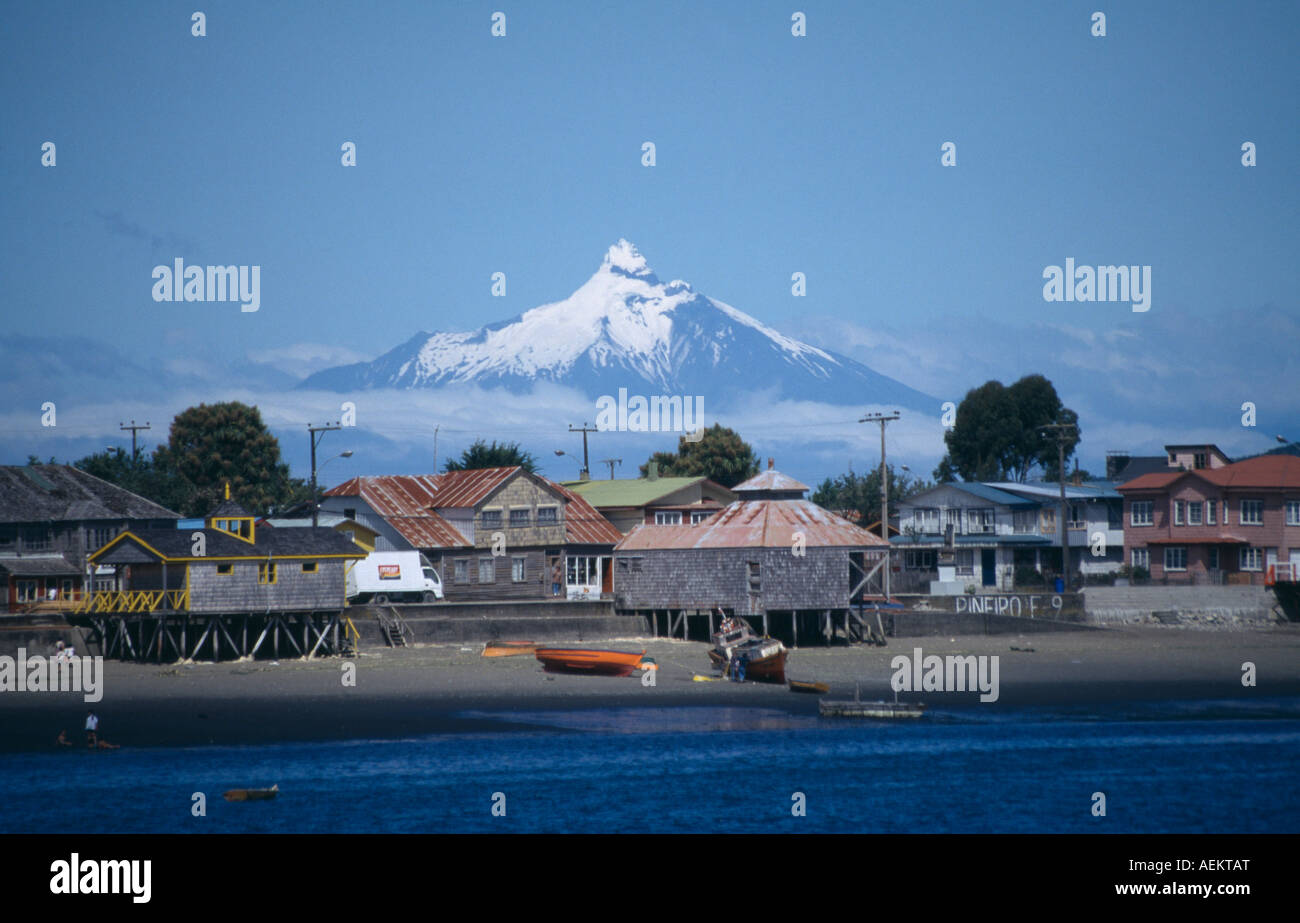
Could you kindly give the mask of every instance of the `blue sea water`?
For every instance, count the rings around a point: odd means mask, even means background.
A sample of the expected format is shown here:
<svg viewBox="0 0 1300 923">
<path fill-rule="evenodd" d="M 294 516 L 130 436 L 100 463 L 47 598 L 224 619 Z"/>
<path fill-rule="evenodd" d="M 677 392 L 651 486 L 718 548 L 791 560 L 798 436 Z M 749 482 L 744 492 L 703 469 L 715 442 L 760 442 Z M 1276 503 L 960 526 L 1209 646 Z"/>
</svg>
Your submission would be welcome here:
<svg viewBox="0 0 1300 923">
<path fill-rule="evenodd" d="M 919 721 L 859 722 L 795 716 L 773 710 L 693 707 L 473 715 L 538 729 L 431 736 L 413 739 L 14 754 L 0 757 L 0 832 L 212 833 L 369 832 L 793 832 L 891 833 L 996 832 L 1238 832 L 1300 832 L 1300 699 L 1249 702 L 1195 702 L 934 712 Z M 234 787 L 264 787 L 278 782 L 281 795 L 271 802 L 226 803 L 220 793 Z M 1106 795 L 1106 816 L 1093 816 L 1094 791 Z M 206 794 L 206 816 L 192 814 L 195 792 Z M 492 815 L 495 793 L 504 795 L 505 816 Z M 796 792 L 804 796 L 806 815 L 795 816 Z"/>
</svg>

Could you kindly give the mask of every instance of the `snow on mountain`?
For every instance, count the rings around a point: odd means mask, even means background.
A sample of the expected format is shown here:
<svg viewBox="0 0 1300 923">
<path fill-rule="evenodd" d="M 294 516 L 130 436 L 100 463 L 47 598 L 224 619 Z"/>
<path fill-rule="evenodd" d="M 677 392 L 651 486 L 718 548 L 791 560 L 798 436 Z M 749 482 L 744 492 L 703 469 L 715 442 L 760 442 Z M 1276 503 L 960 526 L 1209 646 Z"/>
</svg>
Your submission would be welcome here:
<svg viewBox="0 0 1300 923">
<path fill-rule="evenodd" d="M 598 270 L 567 299 L 533 308 L 514 318 L 469 332 L 420 333 L 374 361 L 326 369 L 307 378 L 300 387 L 336 391 L 376 388 L 416 389 L 466 383 L 525 391 L 538 381 L 554 381 L 590 394 L 615 393 L 619 387 L 652 392 L 710 394 L 715 402 L 760 390 L 776 389 L 782 397 L 840 404 L 893 403 L 934 412 L 936 401 L 851 359 L 789 338 L 733 307 L 699 293 L 683 280 L 662 283 L 632 242 L 621 239 L 608 250 Z"/>
</svg>

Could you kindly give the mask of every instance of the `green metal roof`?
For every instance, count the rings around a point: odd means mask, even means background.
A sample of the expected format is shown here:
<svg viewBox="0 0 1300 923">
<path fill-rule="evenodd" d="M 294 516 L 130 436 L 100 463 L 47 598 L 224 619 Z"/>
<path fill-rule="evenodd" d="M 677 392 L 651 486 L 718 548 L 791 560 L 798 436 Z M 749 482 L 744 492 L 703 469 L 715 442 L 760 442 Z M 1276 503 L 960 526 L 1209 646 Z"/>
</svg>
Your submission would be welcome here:
<svg viewBox="0 0 1300 923">
<path fill-rule="evenodd" d="M 640 507 L 652 503 L 660 498 L 707 479 L 701 476 L 693 477 L 662 477 L 652 480 L 644 478 L 630 479 L 576 481 L 562 482 L 565 487 L 578 494 L 595 508 L 626 507 Z"/>
</svg>

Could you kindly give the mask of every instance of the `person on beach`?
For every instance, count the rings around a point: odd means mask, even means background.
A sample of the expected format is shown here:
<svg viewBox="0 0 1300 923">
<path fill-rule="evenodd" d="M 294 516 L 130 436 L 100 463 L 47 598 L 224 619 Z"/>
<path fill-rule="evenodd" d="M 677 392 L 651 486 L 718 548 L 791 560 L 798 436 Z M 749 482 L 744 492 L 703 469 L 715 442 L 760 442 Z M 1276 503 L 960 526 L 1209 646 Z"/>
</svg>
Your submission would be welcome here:
<svg viewBox="0 0 1300 923">
<path fill-rule="evenodd" d="M 560 563 L 557 561 L 552 571 L 552 593 L 553 597 L 559 597 L 563 575 Z"/>
<path fill-rule="evenodd" d="M 71 747 L 72 743 L 67 738 L 65 729 L 61 729 L 57 738 L 56 743 L 57 745 Z"/>
<path fill-rule="evenodd" d="M 56 651 L 55 658 L 56 662 L 65 662 L 67 659 L 67 654 L 65 648 L 65 643 L 60 639 L 56 644 Z"/>
<path fill-rule="evenodd" d="M 88 712 L 85 725 L 85 729 L 88 747 L 92 749 L 96 748 L 98 740 L 97 735 L 97 731 L 99 720 L 93 711 Z"/>
</svg>

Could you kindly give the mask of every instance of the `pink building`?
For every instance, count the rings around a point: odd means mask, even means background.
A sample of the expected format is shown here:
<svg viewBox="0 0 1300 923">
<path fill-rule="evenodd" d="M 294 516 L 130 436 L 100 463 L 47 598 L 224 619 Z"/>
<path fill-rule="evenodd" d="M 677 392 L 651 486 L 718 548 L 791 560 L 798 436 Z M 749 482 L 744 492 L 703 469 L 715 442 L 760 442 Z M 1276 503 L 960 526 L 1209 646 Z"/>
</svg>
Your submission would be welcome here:
<svg viewBox="0 0 1300 923">
<path fill-rule="evenodd" d="M 1149 569 L 1152 579 L 1191 583 L 1264 583 L 1270 566 L 1288 561 L 1300 566 L 1300 457 L 1289 455 L 1266 455 L 1237 462 L 1188 470 L 1147 473 L 1117 487 L 1124 499 L 1124 534 L 1125 564 Z"/>
</svg>

